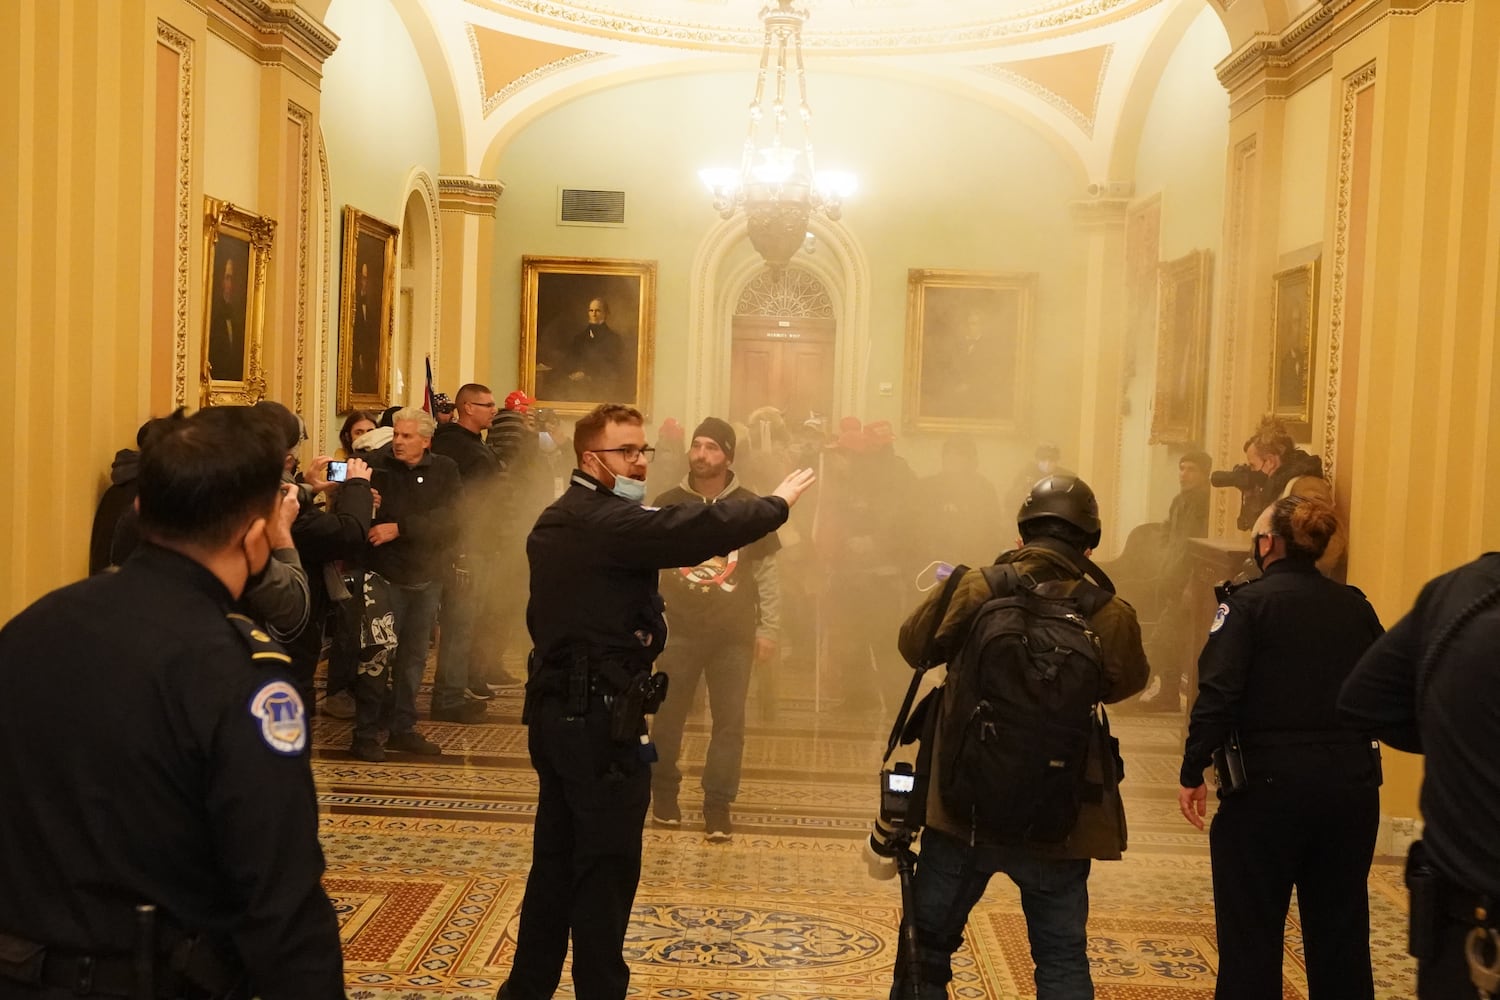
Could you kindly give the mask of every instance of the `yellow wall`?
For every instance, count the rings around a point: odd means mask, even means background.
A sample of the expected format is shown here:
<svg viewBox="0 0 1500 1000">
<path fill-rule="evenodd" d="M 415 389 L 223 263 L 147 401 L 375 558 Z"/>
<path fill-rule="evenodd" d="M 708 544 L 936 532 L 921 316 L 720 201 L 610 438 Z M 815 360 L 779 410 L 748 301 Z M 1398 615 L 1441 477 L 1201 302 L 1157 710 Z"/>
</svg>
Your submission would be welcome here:
<svg viewBox="0 0 1500 1000">
<path fill-rule="evenodd" d="M 1217 258 L 1221 242 L 1224 198 L 1223 151 L 1228 137 L 1227 97 L 1212 68 L 1228 51 L 1228 41 L 1219 19 L 1206 8 L 1194 21 L 1165 68 L 1142 129 L 1134 177 L 1136 199 L 1161 197 L 1160 261 L 1174 260 L 1196 249 L 1211 249 Z M 1157 343 L 1148 335 L 1135 344 L 1135 374 L 1127 388 L 1129 408 L 1121 436 L 1121 527 L 1163 519 L 1172 498 L 1177 492 L 1177 459 L 1183 449 L 1149 444 L 1154 396 Z"/>
<path fill-rule="evenodd" d="M 247 55 L 215 35 L 207 37 L 207 57 L 204 67 L 203 99 L 204 161 L 203 168 L 204 188 L 214 197 L 231 202 L 258 214 L 275 215 L 273 206 L 262 206 L 259 177 L 260 133 L 255 124 L 260 116 L 260 66 Z"/>
<path fill-rule="evenodd" d="M 1287 152 L 1282 161 L 1281 202 L 1278 229 L 1278 251 L 1287 254 L 1320 242 L 1323 237 L 1326 214 L 1327 175 L 1330 159 L 1329 117 L 1338 109 L 1333 97 L 1333 80 L 1326 73 L 1294 93 L 1286 100 L 1285 127 Z"/>
<path fill-rule="evenodd" d="M 1015 435 L 996 435 L 983 440 L 991 473 L 1004 480 L 1040 436 L 1068 442 L 1076 434 L 1078 337 L 1082 245 L 1069 215 L 1071 201 L 1083 196 L 1084 177 L 1033 131 L 994 109 L 937 90 L 886 79 L 842 75 L 823 69 L 810 82 L 819 167 L 848 169 L 859 175 L 860 191 L 845 207 L 843 222 L 870 262 L 868 391 L 856 416 L 900 421 L 908 268 L 964 268 L 1041 272 L 1034 364 L 1039 383 L 1031 426 Z M 689 281 L 698 244 L 719 221 L 695 173 L 702 166 L 737 163 L 754 74 L 744 73 L 695 75 L 628 84 L 580 98 L 538 118 L 515 136 L 498 160 L 497 178 L 506 185 L 499 204 L 492 281 L 494 300 L 490 379 L 497 385 L 513 385 L 517 366 L 522 255 L 537 254 L 653 259 L 659 262 L 654 418 L 697 419 L 705 414 L 687 413 L 687 339 L 705 332 L 689 328 Z M 560 186 L 625 190 L 627 227 L 620 229 L 561 226 L 554 221 Z M 933 436 L 907 434 L 899 448 L 923 472 L 936 467 L 936 445 Z M 893 383 L 890 396 L 879 393 L 881 382 Z"/>
</svg>

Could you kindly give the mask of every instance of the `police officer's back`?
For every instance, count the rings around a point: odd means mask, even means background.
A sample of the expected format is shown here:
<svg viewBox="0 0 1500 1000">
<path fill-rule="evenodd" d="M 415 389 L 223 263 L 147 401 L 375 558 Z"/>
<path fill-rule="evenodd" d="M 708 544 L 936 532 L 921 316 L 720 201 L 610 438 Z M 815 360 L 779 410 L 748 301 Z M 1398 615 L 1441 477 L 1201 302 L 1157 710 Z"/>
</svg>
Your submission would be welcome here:
<svg viewBox="0 0 1500 1000">
<path fill-rule="evenodd" d="M 1379 757 L 1366 736 L 1340 725 L 1335 709 L 1339 688 L 1361 655 L 1382 632 L 1376 613 L 1359 591 L 1323 577 L 1315 565 L 1339 527 L 1333 508 L 1321 499 L 1292 497 L 1276 501 L 1256 520 L 1252 551 L 1265 576 L 1235 590 L 1220 604 L 1199 662 L 1200 690 L 1192 712 L 1181 773 L 1180 808 L 1188 821 L 1202 828 L 1206 795 L 1203 773 L 1213 758 L 1220 771 L 1220 805 L 1210 836 L 1220 962 L 1216 998 L 1279 996 L 1284 923 L 1293 888 L 1298 894 L 1312 999 L 1373 997 L 1366 883 L 1378 826 Z"/>
<path fill-rule="evenodd" d="M 1418 960 L 1418 996 L 1424 1000 L 1473 995 L 1464 941 L 1479 928 L 1500 931 L 1500 744 L 1500 566 L 1500 553 L 1491 552 L 1426 584 L 1411 610 L 1366 652 L 1344 686 L 1338 705 L 1343 718 L 1396 748 L 1426 755 L 1420 802 L 1425 830 L 1408 858 L 1407 882 L 1411 895 L 1411 951 Z M 1483 947 L 1475 956 L 1490 965 L 1500 965 L 1500 956 Z"/>
<path fill-rule="evenodd" d="M 303 704 L 284 669 L 289 659 L 236 605 L 236 597 L 269 560 L 264 524 L 278 493 L 284 446 L 273 424 L 250 408 L 224 407 L 159 422 L 144 450 L 139 481 L 140 524 L 145 542 L 122 568 L 52 592 L 0 630 L 0 910 L 0 996 L 135 996 L 137 957 L 151 951 L 156 996 L 223 995 L 236 983 L 266 1000 L 342 997 L 342 966 L 336 919 L 319 881 L 323 870 Z M 143 942 L 136 906 L 155 906 L 154 941 Z M 205 990 L 192 994 L 183 977 Z"/>
</svg>

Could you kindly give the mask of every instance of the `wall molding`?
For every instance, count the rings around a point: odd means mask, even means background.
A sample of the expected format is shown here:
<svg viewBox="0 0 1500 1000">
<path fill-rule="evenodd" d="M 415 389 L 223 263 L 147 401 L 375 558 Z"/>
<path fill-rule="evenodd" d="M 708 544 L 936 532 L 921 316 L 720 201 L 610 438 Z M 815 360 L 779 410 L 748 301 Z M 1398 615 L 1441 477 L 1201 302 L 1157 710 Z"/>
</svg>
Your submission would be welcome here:
<svg viewBox="0 0 1500 1000">
<path fill-rule="evenodd" d="M 294 411 L 306 418 L 309 393 L 307 360 L 309 303 L 310 299 L 309 277 L 311 202 L 311 134 L 313 118 L 312 112 L 289 100 L 287 106 L 287 120 L 295 126 L 298 134 L 297 155 L 298 172 L 297 185 L 297 213 L 295 229 L 296 275 L 295 289 L 296 301 L 296 316 L 294 324 L 295 355 L 294 368 Z"/>
<path fill-rule="evenodd" d="M 1217 353 L 1217 366 L 1219 381 L 1218 412 L 1209 414 L 1210 426 L 1217 421 L 1219 432 L 1215 465 L 1227 467 L 1237 452 L 1234 426 L 1237 356 L 1239 341 L 1242 275 L 1247 222 L 1252 216 L 1253 184 L 1258 163 L 1258 135 L 1252 134 L 1233 147 L 1229 198 L 1228 231 L 1224 251 L 1224 275 L 1221 312 L 1222 332 Z M 1228 537 L 1231 533 L 1230 491 L 1218 490 L 1214 496 L 1212 537 Z"/>
<path fill-rule="evenodd" d="M 157 20 L 157 42 L 178 54 L 177 91 L 177 174 L 175 182 L 173 295 L 174 303 L 173 368 L 172 395 L 174 407 L 188 405 L 188 366 L 191 254 L 193 213 L 191 209 L 193 116 L 193 39 L 166 22 Z"/>
<path fill-rule="evenodd" d="M 314 87 L 320 84 L 323 65 L 336 49 L 339 38 L 300 8 L 295 0 L 207 0 L 205 6 L 209 31 L 260 64 L 268 66 L 283 66 Z"/>
<path fill-rule="evenodd" d="M 1349 243 L 1357 103 L 1359 94 L 1376 83 L 1377 65 L 1372 61 L 1344 79 L 1341 105 L 1336 203 L 1334 225 L 1333 265 L 1331 276 L 1327 399 L 1323 424 L 1325 439 L 1325 477 L 1333 483 L 1337 466 L 1338 432 L 1342 386 L 1349 258 Z"/>
<path fill-rule="evenodd" d="M 499 200 L 506 188 L 503 182 L 470 175 L 440 175 L 437 180 L 437 195 L 436 202 L 439 212 L 454 212 L 485 217 L 493 217 Z"/>
<path fill-rule="evenodd" d="M 322 204 L 321 255 L 322 277 L 317 306 L 318 323 L 316 347 L 318 359 L 317 437 L 320 447 L 328 445 L 329 352 L 329 316 L 330 312 L 329 291 L 331 287 L 332 202 L 329 167 L 325 144 L 320 127 L 317 147 L 320 176 L 320 197 Z"/>
</svg>

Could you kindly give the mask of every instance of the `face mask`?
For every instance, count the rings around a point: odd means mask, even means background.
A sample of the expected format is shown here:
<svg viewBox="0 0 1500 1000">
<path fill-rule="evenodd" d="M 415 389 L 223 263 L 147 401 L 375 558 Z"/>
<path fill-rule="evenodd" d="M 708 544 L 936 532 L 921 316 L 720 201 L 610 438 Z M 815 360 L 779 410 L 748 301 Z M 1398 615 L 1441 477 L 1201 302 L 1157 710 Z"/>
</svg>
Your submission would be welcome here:
<svg viewBox="0 0 1500 1000">
<path fill-rule="evenodd" d="M 611 492 L 620 497 L 637 504 L 644 504 L 646 496 L 646 485 L 644 481 L 632 479 L 612 472 L 597 456 L 589 453 L 601 473 L 607 473 L 613 481 L 610 485 Z M 602 475 L 595 477 L 604 482 Z"/>
<path fill-rule="evenodd" d="M 247 544 L 242 544 L 242 553 L 245 559 L 247 574 L 246 581 L 241 596 L 249 593 L 264 580 L 269 568 L 271 553 L 262 533 L 260 541 L 265 547 L 264 553 L 252 552 Z M 258 571 L 255 566 L 256 561 L 261 562 Z M 245 543 L 249 541 L 247 536 Z"/>
<path fill-rule="evenodd" d="M 1261 552 L 1259 542 L 1260 538 L 1268 538 L 1272 536 L 1257 534 L 1252 536 L 1251 545 L 1251 557 L 1259 571 L 1264 572 L 1264 557 Z"/>
<path fill-rule="evenodd" d="M 545 453 L 551 453 L 557 449 L 557 445 L 550 433 L 542 430 L 538 435 L 538 442 L 540 450 Z"/>
</svg>

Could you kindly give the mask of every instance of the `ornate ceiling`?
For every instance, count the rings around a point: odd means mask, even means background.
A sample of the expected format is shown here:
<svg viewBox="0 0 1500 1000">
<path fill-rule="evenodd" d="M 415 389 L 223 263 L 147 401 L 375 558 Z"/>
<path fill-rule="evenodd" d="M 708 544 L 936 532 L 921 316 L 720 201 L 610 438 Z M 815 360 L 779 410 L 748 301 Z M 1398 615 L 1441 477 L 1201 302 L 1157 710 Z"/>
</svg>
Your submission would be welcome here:
<svg viewBox="0 0 1500 1000">
<path fill-rule="evenodd" d="M 914 51 L 951 51 L 1030 41 L 1102 27 L 1154 6 L 1163 0 L 802 0 L 810 13 L 804 37 L 805 48 L 875 55 L 910 55 Z M 461 0 L 474 8 L 598 38 L 621 39 L 655 45 L 731 50 L 759 47 L 762 38 L 757 18 L 762 0 Z"/>
</svg>

